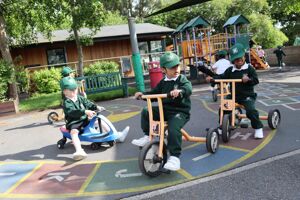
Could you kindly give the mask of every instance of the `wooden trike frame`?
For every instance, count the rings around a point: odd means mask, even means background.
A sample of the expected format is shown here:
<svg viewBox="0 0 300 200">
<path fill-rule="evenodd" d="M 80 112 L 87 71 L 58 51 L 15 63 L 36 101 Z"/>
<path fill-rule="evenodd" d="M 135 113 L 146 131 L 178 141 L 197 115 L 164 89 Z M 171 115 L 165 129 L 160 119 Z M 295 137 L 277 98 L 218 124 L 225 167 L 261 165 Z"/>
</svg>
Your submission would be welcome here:
<svg viewBox="0 0 300 200">
<path fill-rule="evenodd" d="M 165 136 L 165 131 L 168 125 L 164 120 L 163 106 L 162 99 L 165 98 L 169 98 L 169 94 L 154 94 L 152 95 L 142 95 L 141 99 L 146 99 L 149 116 L 149 132 L 150 142 L 143 147 L 140 153 L 139 160 L 139 165 L 142 172 L 146 175 L 153 177 L 160 175 L 163 171 L 162 168 L 166 161 L 167 157 L 167 153 L 166 146 L 164 142 Z M 218 134 L 217 129 L 209 129 L 207 133 L 206 137 L 197 137 L 189 135 L 184 129 L 181 129 L 182 136 L 183 140 L 193 142 L 197 142 L 206 143 L 206 148 L 210 153 L 214 153 L 217 151 L 219 143 L 218 138 Z M 155 153 L 151 159 L 154 164 L 160 163 L 156 170 L 153 172 L 147 171 L 146 167 L 144 162 L 146 158 L 148 152 L 153 145 L 157 145 L 159 149 Z M 159 112 L 159 121 L 153 120 L 152 100 L 157 100 Z M 153 139 L 158 136 L 158 141 Z"/>
<path fill-rule="evenodd" d="M 247 118 L 246 114 L 241 113 L 243 108 L 244 110 L 244 106 L 240 105 L 241 104 L 236 103 L 236 90 L 235 92 L 236 87 L 236 83 L 240 83 L 243 81 L 240 79 L 218 79 L 214 81 L 220 84 L 220 94 L 217 96 L 220 96 L 220 109 L 219 116 L 220 114 L 219 121 L 220 127 L 222 131 L 222 138 L 223 142 L 228 142 L 230 138 L 230 132 L 238 126 L 243 118 Z M 268 120 L 268 124 L 271 129 L 276 129 L 280 123 L 281 117 L 280 113 L 278 109 L 273 109 L 269 111 L 268 115 L 264 116 L 259 115 L 259 119 L 264 120 Z M 224 111 L 231 113 L 229 114 L 224 114 Z M 229 85 L 232 88 L 230 93 Z"/>
</svg>

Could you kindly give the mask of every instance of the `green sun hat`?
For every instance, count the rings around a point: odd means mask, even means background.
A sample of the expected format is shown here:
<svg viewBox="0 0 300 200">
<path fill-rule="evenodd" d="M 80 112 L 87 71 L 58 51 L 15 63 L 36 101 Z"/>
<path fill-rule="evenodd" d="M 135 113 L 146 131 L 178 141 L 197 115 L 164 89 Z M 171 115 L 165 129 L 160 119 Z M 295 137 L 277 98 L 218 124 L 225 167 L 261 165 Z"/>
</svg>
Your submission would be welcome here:
<svg viewBox="0 0 300 200">
<path fill-rule="evenodd" d="M 227 51 L 225 50 L 221 50 L 217 52 L 217 55 L 220 56 L 226 56 L 227 55 Z"/>
<path fill-rule="evenodd" d="M 74 78 L 70 77 L 64 77 L 62 80 L 61 84 L 62 90 L 67 89 L 71 90 L 75 90 L 78 86 L 76 80 Z"/>
<path fill-rule="evenodd" d="M 237 59 L 243 57 L 245 54 L 245 49 L 243 45 L 239 43 L 236 43 L 235 45 L 230 48 L 230 52 L 229 53 L 230 57 L 230 61 L 232 62 Z"/>
<path fill-rule="evenodd" d="M 174 53 L 171 52 L 167 52 L 163 54 L 160 58 L 160 66 L 162 67 L 171 68 L 180 64 L 180 60 L 178 56 Z"/>
<path fill-rule="evenodd" d="M 64 67 L 63 68 L 61 72 L 62 76 L 64 76 L 64 77 L 69 75 L 71 73 L 76 71 L 72 69 L 68 66 L 66 66 Z"/>
</svg>

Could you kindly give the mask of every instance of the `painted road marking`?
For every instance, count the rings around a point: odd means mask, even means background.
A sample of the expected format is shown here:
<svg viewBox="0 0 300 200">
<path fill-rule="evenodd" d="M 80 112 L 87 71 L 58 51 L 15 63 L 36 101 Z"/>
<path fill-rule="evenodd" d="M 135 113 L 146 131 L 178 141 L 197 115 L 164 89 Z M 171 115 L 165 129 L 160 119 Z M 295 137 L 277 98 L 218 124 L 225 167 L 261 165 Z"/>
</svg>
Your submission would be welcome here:
<svg viewBox="0 0 300 200">
<path fill-rule="evenodd" d="M 237 159 L 238 159 L 247 154 L 247 152 L 239 151 L 226 148 L 219 148 L 217 152 L 199 160 L 197 162 L 193 161 L 193 158 L 198 157 L 200 153 L 200 155 L 206 155 L 207 153 L 206 145 L 204 144 L 200 144 L 194 148 L 188 149 L 187 150 L 183 152 L 183 154 L 181 158 L 181 166 L 184 170 L 190 174 L 195 177 L 203 175 L 215 170 L 227 164 L 232 162 Z"/>
<path fill-rule="evenodd" d="M 27 164 L 23 163 L 25 164 L 4 164 L 0 165 L 1 180 L 0 183 L 0 193 L 5 193 L 10 191 L 8 190 L 12 188 L 17 184 L 18 184 L 21 179 L 22 181 L 22 178 L 26 177 L 27 174 L 30 174 L 35 167 L 39 165 L 37 164 Z"/>
<path fill-rule="evenodd" d="M 62 182 L 65 178 L 62 176 L 66 176 L 70 174 L 70 172 L 59 172 L 55 173 L 51 173 L 47 174 L 48 177 L 47 178 L 40 180 L 43 181 L 48 181 L 52 179 L 54 179 L 58 181 L 58 182 Z"/>
<path fill-rule="evenodd" d="M 0 172 L 0 176 L 11 176 L 16 174 L 16 172 Z"/>
<path fill-rule="evenodd" d="M 148 188 L 148 189 L 155 188 L 159 188 L 163 184 L 168 184 L 180 181 L 187 180 L 184 176 L 176 172 L 172 173 L 172 175 L 164 174 L 156 178 L 151 178 L 144 175 L 138 176 L 131 176 L 120 178 L 121 177 L 116 177 L 116 173 L 111 172 L 117 172 L 121 170 L 128 169 L 127 174 L 130 174 L 140 172 L 138 165 L 138 160 L 129 160 L 129 161 L 110 163 L 102 163 L 101 166 L 85 189 L 85 193 L 103 192 L 114 191 L 118 193 L 120 192 L 125 193 L 132 191 L 140 190 Z M 121 172 L 125 173 L 124 171 Z"/>
<path fill-rule="evenodd" d="M 118 170 L 115 174 L 115 177 L 124 178 L 139 176 L 142 176 L 142 173 L 127 173 L 128 170 L 126 169 L 120 169 L 122 170 Z"/>
<path fill-rule="evenodd" d="M 245 134 L 240 133 L 242 132 L 237 132 L 235 133 L 229 138 L 234 139 L 235 139 L 239 137 L 242 139 L 240 140 L 246 140 L 252 135 L 254 134 L 249 132 L 248 132 Z"/>
<path fill-rule="evenodd" d="M 93 170 L 96 164 L 65 165 L 63 164 L 43 164 L 38 170 L 29 177 L 22 183 L 12 191 L 12 194 L 60 194 L 71 193 L 76 194 L 81 188 L 87 178 Z"/>
<path fill-rule="evenodd" d="M 211 155 L 211 153 L 206 153 L 206 154 L 196 157 L 191 160 L 196 161 L 197 161 L 205 158 Z"/>
</svg>

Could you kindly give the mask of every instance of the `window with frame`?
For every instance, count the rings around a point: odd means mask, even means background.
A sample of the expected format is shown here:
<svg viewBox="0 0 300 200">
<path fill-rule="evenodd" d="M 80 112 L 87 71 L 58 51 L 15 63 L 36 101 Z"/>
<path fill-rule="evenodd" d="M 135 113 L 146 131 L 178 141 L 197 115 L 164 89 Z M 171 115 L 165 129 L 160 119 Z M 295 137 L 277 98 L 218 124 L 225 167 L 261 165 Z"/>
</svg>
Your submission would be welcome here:
<svg viewBox="0 0 300 200">
<path fill-rule="evenodd" d="M 59 48 L 55 49 L 51 49 L 47 50 L 47 57 L 48 65 L 53 65 L 62 63 L 66 63 L 66 57 L 64 48 Z"/>
</svg>

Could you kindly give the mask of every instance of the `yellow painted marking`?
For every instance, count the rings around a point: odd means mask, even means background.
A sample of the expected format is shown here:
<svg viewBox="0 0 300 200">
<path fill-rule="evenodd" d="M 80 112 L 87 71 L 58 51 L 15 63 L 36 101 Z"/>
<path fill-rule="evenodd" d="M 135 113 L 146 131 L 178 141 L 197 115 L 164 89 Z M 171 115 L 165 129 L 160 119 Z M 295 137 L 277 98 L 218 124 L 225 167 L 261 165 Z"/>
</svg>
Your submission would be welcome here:
<svg viewBox="0 0 300 200">
<path fill-rule="evenodd" d="M 21 179 L 16 183 L 8 190 L 3 194 L 6 194 L 10 193 L 15 189 L 28 178 L 43 165 L 41 162 L 40 164 L 36 166 L 33 170 Z"/>
<path fill-rule="evenodd" d="M 112 114 L 106 117 L 113 123 L 114 122 L 125 120 L 134 116 L 140 113 L 140 111 L 135 111 L 137 112 L 133 112 L 118 114 Z"/>
<path fill-rule="evenodd" d="M 273 130 L 267 137 L 263 142 L 254 149 L 247 154 L 242 157 L 241 158 L 234 161 L 224 166 L 223 167 L 204 175 L 198 176 L 201 177 L 208 176 L 214 174 L 219 173 L 223 171 L 227 170 L 240 163 L 248 159 L 253 156 L 258 152 L 266 145 L 271 141 L 274 136 L 276 132 L 276 130 Z"/>
<path fill-rule="evenodd" d="M 244 152 L 251 152 L 251 150 L 241 148 L 230 146 L 221 145 L 219 146 L 223 148 L 230 149 Z"/>
<path fill-rule="evenodd" d="M 176 171 L 183 176 L 188 179 L 193 179 L 194 177 L 189 173 L 183 169 L 179 169 L 181 170 Z"/>
<path fill-rule="evenodd" d="M 82 186 L 78 192 L 77 195 L 83 194 L 86 188 L 89 184 L 93 178 L 100 167 L 101 165 L 99 162 L 94 168 L 92 172 L 88 177 L 87 179 Z"/>
<path fill-rule="evenodd" d="M 212 109 L 207 105 L 206 101 L 202 100 L 201 101 L 202 103 L 205 108 L 210 111 L 216 114 L 218 114 L 218 112 Z"/>
</svg>

